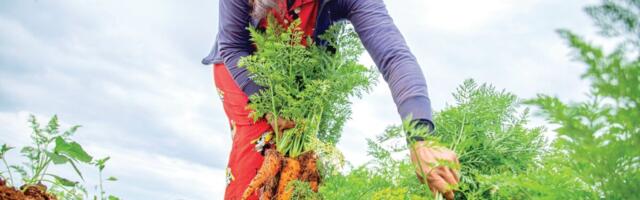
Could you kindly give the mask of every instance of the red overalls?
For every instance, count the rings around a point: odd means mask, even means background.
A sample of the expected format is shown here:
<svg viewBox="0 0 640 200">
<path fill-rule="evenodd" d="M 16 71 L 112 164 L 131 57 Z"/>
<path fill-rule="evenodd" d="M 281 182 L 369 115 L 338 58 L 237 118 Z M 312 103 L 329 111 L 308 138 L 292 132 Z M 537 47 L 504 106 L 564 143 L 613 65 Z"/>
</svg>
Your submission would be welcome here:
<svg viewBox="0 0 640 200">
<path fill-rule="evenodd" d="M 250 182 L 256 174 L 263 162 L 262 149 L 264 139 L 263 135 L 271 130 L 270 126 L 263 118 L 255 122 L 248 116 L 251 111 L 246 109 L 248 101 L 248 97 L 238 86 L 231 76 L 224 64 L 214 64 L 213 71 L 215 86 L 223 104 L 224 110 L 228 118 L 231 127 L 232 143 L 232 147 L 226 171 L 227 187 L 225 193 L 225 200 L 236 200 L 240 198 Z M 312 36 L 317 15 L 317 10 L 318 2 L 314 0 L 295 0 L 288 10 L 287 0 L 281 0 L 279 4 L 280 9 L 289 11 L 284 16 L 273 11 L 281 25 L 286 25 L 298 17 L 301 21 L 300 28 L 304 31 L 307 36 Z M 253 200 L 259 199 L 255 194 L 248 199 Z M 266 25 L 263 19 L 262 26 Z"/>
</svg>

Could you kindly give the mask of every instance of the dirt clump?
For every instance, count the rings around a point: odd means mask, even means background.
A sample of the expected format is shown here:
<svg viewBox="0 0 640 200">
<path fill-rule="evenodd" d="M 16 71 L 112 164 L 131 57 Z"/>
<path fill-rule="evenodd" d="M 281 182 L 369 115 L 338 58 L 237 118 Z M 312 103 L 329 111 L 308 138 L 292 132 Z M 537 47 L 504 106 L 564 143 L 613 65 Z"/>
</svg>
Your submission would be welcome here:
<svg viewBox="0 0 640 200">
<path fill-rule="evenodd" d="M 39 184 L 27 186 L 22 186 L 21 189 L 24 189 L 24 192 L 13 187 L 8 186 L 4 180 L 0 179 L 0 200 L 58 200 L 54 195 L 46 193 L 47 188 L 44 184 Z"/>
</svg>

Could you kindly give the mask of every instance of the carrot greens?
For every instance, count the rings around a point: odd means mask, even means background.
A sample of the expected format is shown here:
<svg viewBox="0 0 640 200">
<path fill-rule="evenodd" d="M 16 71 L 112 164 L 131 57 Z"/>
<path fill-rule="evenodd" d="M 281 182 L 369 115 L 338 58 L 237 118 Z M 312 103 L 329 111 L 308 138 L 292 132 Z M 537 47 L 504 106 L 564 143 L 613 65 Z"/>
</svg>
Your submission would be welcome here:
<svg viewBox="0 0 640 200">
<path fill-rule="evenodd" d="M 309 150 L 313 150 L 318 142 L 333 144 L 337 143 L 344 123 L 350 114 L 350 97 L 359 96 L 370 89 L 375 77 L 373 71 L 357 62 L 363 49 L 357 36 L 354 31 L 343 24 L 334 25 L 321 37 L 328 45 L 316 45 L 309 39 L 304 37 L 302 31 L 297 28 L 298 20 L 289 26 L 284 28 L 278 25 L 268 26 L 264 32 L 254 27 L 249 28 L 256 50 L 253 55 L 242 58 L 239 65 L 247 68 L 254 82 L 265 89 L 250 97 L 250 107 L 253 111 L 256 119 L 269 113 L 273 114 L 274 121 L 279 117 L 296 122 L 296 126 L 282 133 L 278 132 L 278 128 L 274 126 L 277 149 L 285 156 L 295 157 Z M 301 44 L 301 40 L 307 40 L 308 47 Z M 277 24 L 271 16 L 269 24 Z"/>
</svg>

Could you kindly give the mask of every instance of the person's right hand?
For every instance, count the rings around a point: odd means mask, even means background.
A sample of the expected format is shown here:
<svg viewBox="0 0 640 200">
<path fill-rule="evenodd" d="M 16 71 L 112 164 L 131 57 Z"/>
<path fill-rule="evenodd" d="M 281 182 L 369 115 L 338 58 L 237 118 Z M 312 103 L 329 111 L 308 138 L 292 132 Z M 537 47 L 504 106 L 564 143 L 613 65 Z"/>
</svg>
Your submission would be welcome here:
<svg viewBox="0 0 640 200">
<path fill-rule="evenodd" d="M 285 118 L 278 117 L 277 121 L 276 119 L 275 121 L 273 115 L 274 114 L 268 113 L 265 117 L 273 129 L 277 128 L 276 127 L 280 130 L 277 131 L 277 133 L 282 134 L 284 130 L 291 129 L 289 128 L 294 128 L 296 124 L 293 121 L 284 119 Z"/>
<path fill-rule="evenodd" d="M 431 147 L 423 141 L 420 141 L 415 143 L 412 150 L 410 151 L 411 159 L 416 166 L 416 174 L 421 182 L 425 183 L 425 177 L 427 183 L 433 194 L 438 195 L 438 193 L 443 194 L 447 200 L 454 200 L 454 191 L 450 188 L 457 185 L 459 181 L 459 175 L 457 170 L 444 166 L 438 166 L 433 168 L 440 161 L 450 162 L 459 165 L 459 162 L 455 152 L 443 147 Z"/>
</svg>

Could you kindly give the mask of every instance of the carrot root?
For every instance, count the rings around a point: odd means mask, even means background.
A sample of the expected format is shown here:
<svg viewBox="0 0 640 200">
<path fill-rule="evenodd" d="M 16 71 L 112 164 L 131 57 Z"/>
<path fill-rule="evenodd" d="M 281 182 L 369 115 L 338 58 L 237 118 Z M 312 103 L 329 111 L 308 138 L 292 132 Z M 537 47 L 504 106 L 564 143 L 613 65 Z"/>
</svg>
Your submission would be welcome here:
<svg viewBox="0 0 640 200">
<path fill-rule="evenodd" d="M 240 200 L 245 200 L 249 198 L 255 191 L 261 187 L 271 178 L 275 177 L 280 170 L 282 166 L 282 162 L 283 158 L 281 154 L 277 150 L 273 149 L 267 149 L 266 151 L 265 158 L 261 167 L 244 192 Z"/>
<path fill-rule="evenodd" d="M 261 194 L 259 199 L 262 200 L 272 200 L 275 194 L 275 190 L 277 186 L 278 182 L 278 179 L 275 177 L 270 177 L 261 189 Z"/>
<path fill-rule="evenodd" d="M 303 169 L 304 169 L 301 176 L 301 180 L 309 183 L 310 186 L 313 191 L 316 192 L 318 191 L 318 185 L 320 176 L 319 175 L 317 167 L 317 156 L 312 152 L 308 152 L 300 156 L 303 163 Z"/>
<path fill-rule="evenodd" d="M 287 187 L 290 182 L 299 178 L 300 177 L 301 167 L 299 160 L 295 158 L 286 158 L 286 164 L 282 170 L 278 184 L 277 196 L 277 200 L 290 200 L 293 192 L 293 187 Z"/>
</svg>

